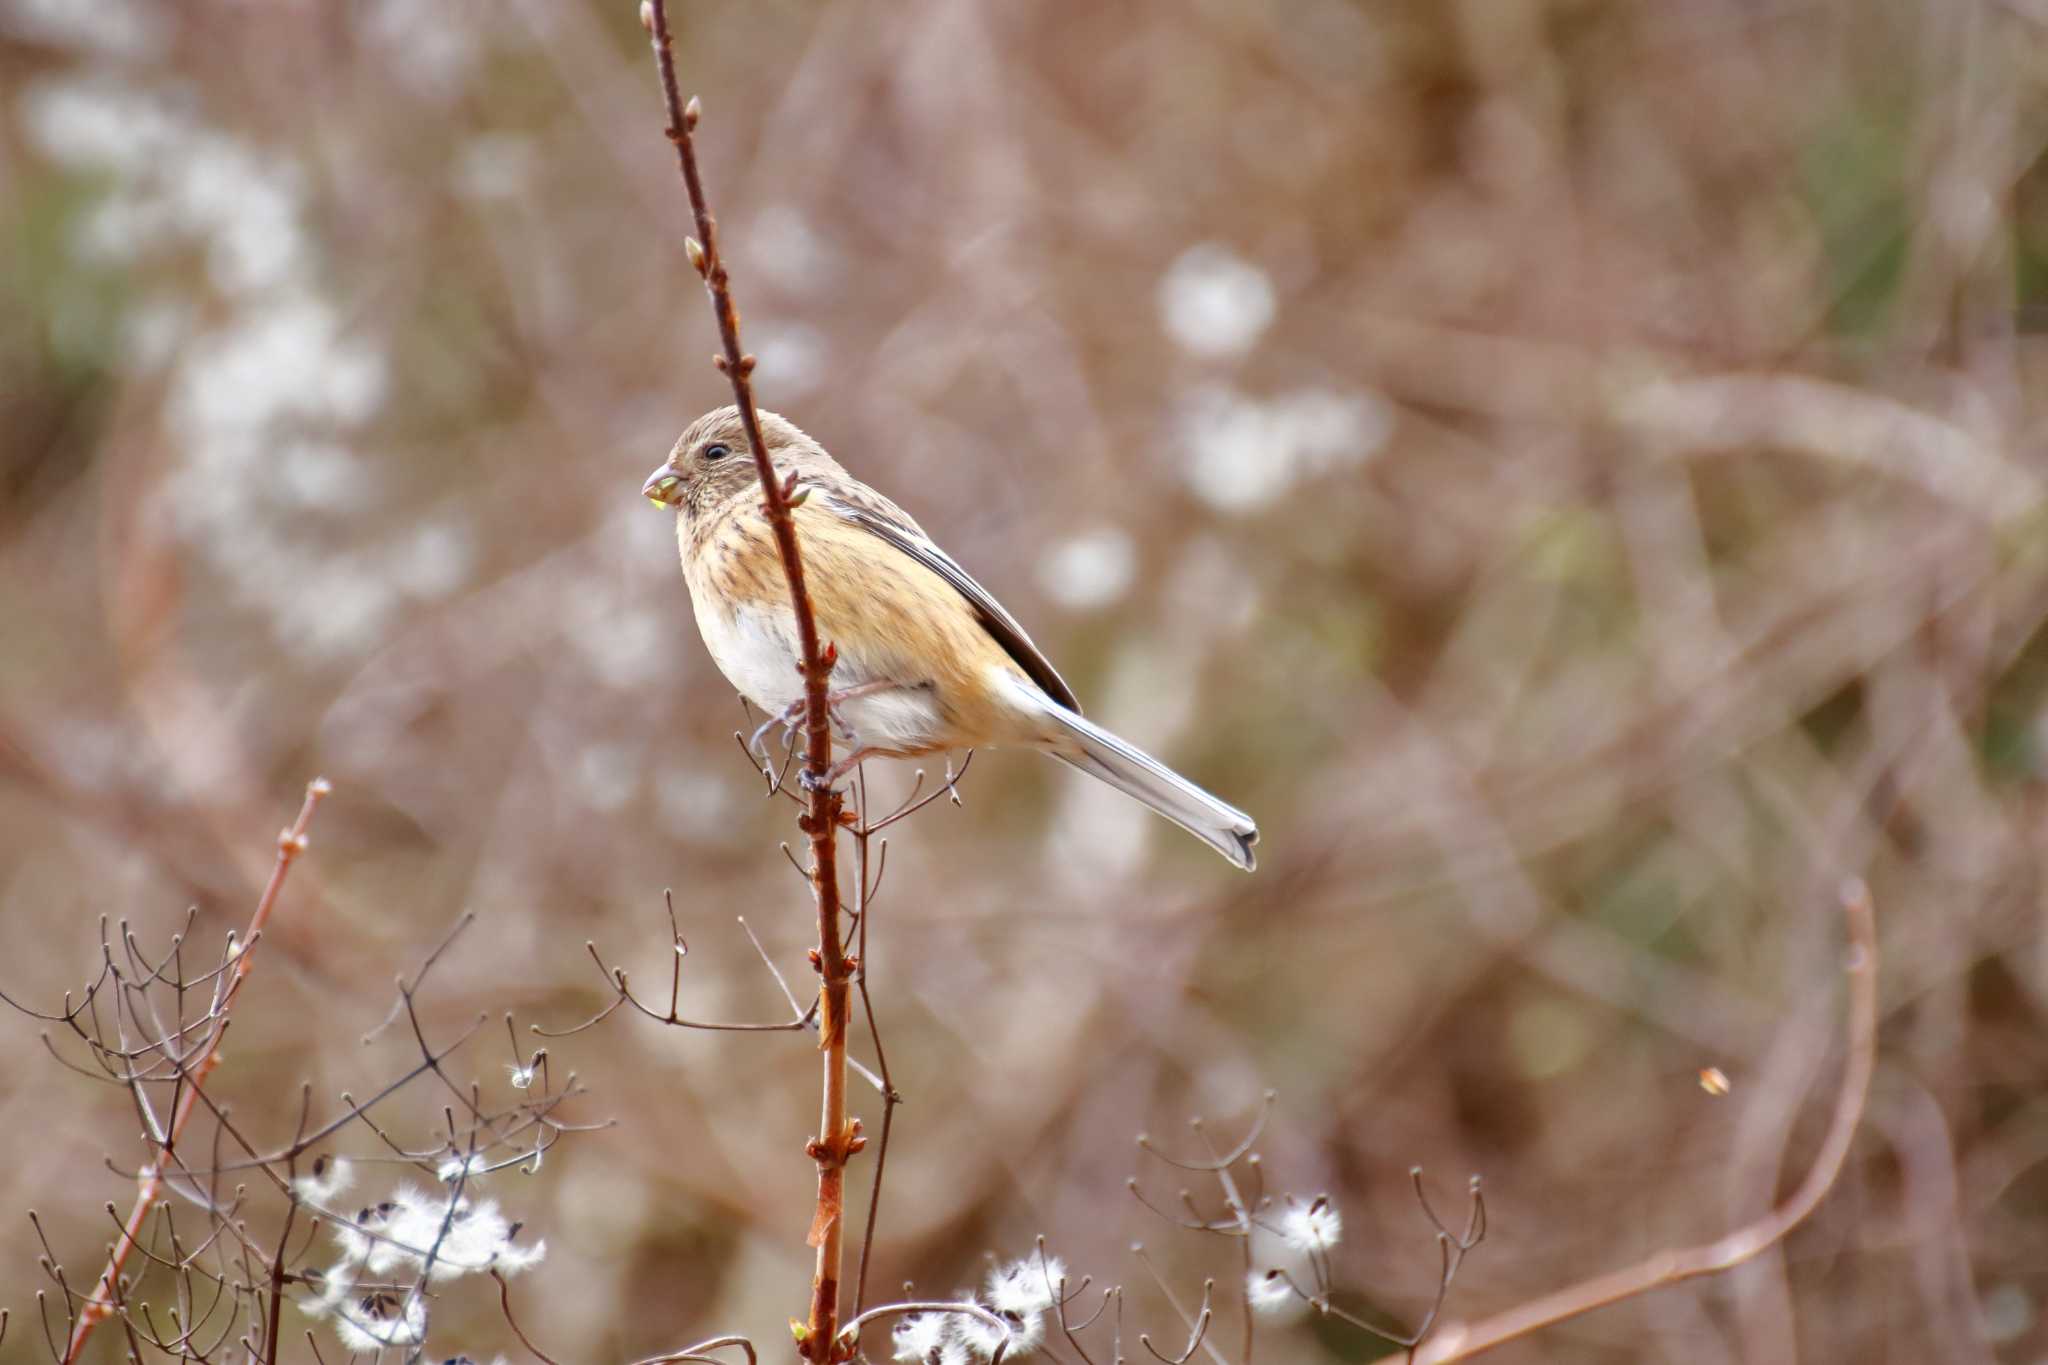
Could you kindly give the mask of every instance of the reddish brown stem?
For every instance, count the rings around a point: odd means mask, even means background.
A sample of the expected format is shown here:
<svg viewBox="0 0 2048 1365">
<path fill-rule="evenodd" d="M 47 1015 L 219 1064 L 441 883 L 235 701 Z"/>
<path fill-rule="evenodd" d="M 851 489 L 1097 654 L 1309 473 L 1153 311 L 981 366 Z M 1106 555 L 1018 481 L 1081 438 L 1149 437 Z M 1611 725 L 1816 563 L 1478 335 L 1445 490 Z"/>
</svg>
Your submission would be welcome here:
<svg viewBox="0 0 2048 1365">
<path fill-rule="evenodd" d="M 762 433 L 750 381 L 755 359 L 741 349 L 738 319 L 713 217 L 704 194 L 692 136 L 699 112 L 695 99 L 684 106 L 677 82 L 664 0 L 642 0 L 642 19 L 651 36 L 673 143 L 699 237 L 688 252 L 709 291 L 722 346 L 717 366 L 729 377 L 742 426 L 754 456 L 766 514 L 776 538 L 796 619 L 805 703 L 807 809 L 799 824 L 810 840 L 818 929 L 817 965 L 821 978 L 820 1043 L 823 1065 L 820 1135 L 807 1149 L 817 1166 L 817 1195 L 809 1242 L 817 1249 L 811 1302 L 800 1348 L 805 1358 L 822 1363 L 832 1359 L 837 1332 L 843 1247 L 845 1163 L 863 1142 L 846 1112 L 846 1045 L 850 973 L 843 940 L 836 854 L 842 802 L 825 780 L 833 762 L 827 702 L 834 651 L 820 641 L 786 489 L 775 474 Z"/>
<path fill-rule="evenodd" d="M 139 1174 L 137 1196 L 105 1266 L 76 1319 L 63 1358 L 64 1365 L 76 1362 L 95 1328 L 114 1314 L 120 1302 L 115 1289 L 125 1264 L 138 1243 L 143 1224 L 162 1193 L 161 1172 L 191 1117 L 203 1085 L 220 1060 L 219 1043 L 229 1014 L 250 969 L 256 943 L 277 902 L 292 863 L 307 848 L 307 831 L 321 798 L 332 789 L 324 778 L 309 782 L 300 812 L 292 826 L 278 836 L 276 861 L 251 918 L 247 932 L 220 997 L 210 1043 L 201 1057 L 180 1079 L 182 1091 L 160 1152 Z"/>
</svg>

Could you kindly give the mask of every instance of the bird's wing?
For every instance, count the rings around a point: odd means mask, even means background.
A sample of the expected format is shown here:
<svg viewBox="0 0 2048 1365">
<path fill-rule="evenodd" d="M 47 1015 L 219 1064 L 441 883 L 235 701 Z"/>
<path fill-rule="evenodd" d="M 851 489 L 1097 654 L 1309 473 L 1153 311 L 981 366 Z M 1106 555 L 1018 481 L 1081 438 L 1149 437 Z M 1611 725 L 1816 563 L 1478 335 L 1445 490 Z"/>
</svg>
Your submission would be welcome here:
<svg viewBox="0 0 2048 1365">
<path fill-rule="evenodd" d="M 985 629 L 1036 684 L 1061 705 L 1079 714 L 1081 709 L 1076 696 L 1021 626 L 1002 604 L 924 533 L 908 515 L 871 491 L 857 502 L 841 495 L 820 491 L 824 508 L 874 534 L 940 576 L 968 601 Z"/>
</svg>

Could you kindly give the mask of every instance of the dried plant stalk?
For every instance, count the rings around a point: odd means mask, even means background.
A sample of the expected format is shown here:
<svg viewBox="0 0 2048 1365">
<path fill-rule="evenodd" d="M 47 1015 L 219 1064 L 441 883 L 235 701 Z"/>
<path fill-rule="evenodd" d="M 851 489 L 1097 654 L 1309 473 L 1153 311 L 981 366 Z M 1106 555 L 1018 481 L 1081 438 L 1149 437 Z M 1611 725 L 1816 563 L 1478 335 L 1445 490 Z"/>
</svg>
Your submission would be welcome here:
<svg viewBox="0 0 2048 1365">
<path fill-rule="evenodd" d="M 279 898 L 292 863 L 308 846 L 307 833 L 318 803 L 332 789 L 326 780 L 318 777 L 308 784 L 302 806 L 293 824 L 278 835 L 276 860 L 254 911 L 230 976 L 222 991 L 212 1042 L 182 1081 L 183 1088 L 160 1151 L 140 1172 L 136 1199 L 89 1298 L 83 1302 L 66 1345 L 62 1365 L 77 1361 L 96 1327 L 114 1314 L 118 1307 L 117 1288 L 121 1274 L 162 1191 L 162 1172 L 199 1101 L 200 1090 L 220 1060 L 219 1042 L 236 996 L 251 967 L 256 943 Z"/>
<path fill-rule="evenodd" d="M 846 1113 L 846 1040 L 852 975 L 842 932 L 836 839 L 842 816 L 842 800 L 825 779 L 833 761 L 827 695 L 837 651 L 819 639 L 789 501 L 791 489 L 777 479 L 762 434 L 750 379 L 756 360 L 740 346 L 739 322 L 713 216 L 708 209 L 691 137 L 701 111 L 694 97 L 686 107 L 679 93 L 664 0 L 643 0 L 641 16 L 652 41 L 668 119 L 667 134 L 674 145 L 699 237 L 686 241 L 689 257 L 707 285 L 723 348 L 715 363 L 728 377 L 761 483 L 764 511 L 776 537 L 797 623 L 804 691 L 806 810 L 798 823 L 809 838 L 818 930 L 816 964 L 821 977 L 820 1046 L 823 1062 L 820 1134 L 807 1148 L 818 1169 L 815 1209 L 808 1240 L 817 1252 L 808 1318 L 797 1332 L 805 1359 L 829 1361 L 837 1338 L 843 1252 L 845 1164 L 863 1144 L 858 1123 Z"/>
</svg>

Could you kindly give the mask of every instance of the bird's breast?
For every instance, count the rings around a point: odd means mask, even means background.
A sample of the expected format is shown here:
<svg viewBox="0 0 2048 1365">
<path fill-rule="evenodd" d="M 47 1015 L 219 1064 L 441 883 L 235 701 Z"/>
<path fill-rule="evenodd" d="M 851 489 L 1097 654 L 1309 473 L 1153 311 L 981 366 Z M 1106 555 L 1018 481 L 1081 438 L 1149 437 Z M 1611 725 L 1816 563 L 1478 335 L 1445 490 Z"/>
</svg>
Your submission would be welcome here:
<svg viewBox="0 0 2048 1365">
<path fill-rule="evenodd" d="M 1031 742 L 1037 738 L 1033 719 L 1008 704 L 994 680 L 1017 671 L 959 593 L 922 565 L 865 531 L 806 505 L 797 516 L 807 586 L 821 641 L 835 647 L 839 661 L 830 683 L 835 693 L 886 683 L 842 704 L 841 715 L 866 747 L 907 756 L 982 744 Z M 699 629 L 712 658 L 726 678 L 753 704 L 773 714 L 789 708 L 802 694 L 795 620 L 772 529 L 752 504 L 723 516 L 701 517 L 680 529 L 682 560 Z"/>
<path fill-rule="evenodd" d="M 736 690 L 756 706 L 777 714 L 795 702 L 802 692 L 802 680 L 796 668 L 797 650 L 793 616 L 787 611 L 738 606 L 694 592 L 691 599 L 701 635 L 713 662 Z"/>
</svg>

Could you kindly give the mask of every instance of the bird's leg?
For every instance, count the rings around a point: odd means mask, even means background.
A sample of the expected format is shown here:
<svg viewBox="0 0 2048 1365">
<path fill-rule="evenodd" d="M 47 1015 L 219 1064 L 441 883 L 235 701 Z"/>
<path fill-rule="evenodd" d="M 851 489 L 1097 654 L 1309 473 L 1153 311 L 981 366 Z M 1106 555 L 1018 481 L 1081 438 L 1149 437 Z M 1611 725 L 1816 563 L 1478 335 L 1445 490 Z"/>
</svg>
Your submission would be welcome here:
<svg viewBox="0 0 2048 1365">
<path fill-rule="evenodd" d="M 868 682 L 828 693 L 826 699 L 828 719 L 841 738 L 849 742 L 856 738 L 853 729 L 837 710 L 841 703 L 895 688 L 900 685 L 890 680 L 873 680 Z M 793 742 L 798 723 L 805 710 L 805 698 L 800 696 L 780 713 L 769 717 L 755 732 L 749 742 L 749 749 L 760 750 L 763 736 L 778 723 L 788 731 Z"/>
<path fill-rule="evenodd" d="M 841 739 L 851 744 L 856 738 L 854 730 L 838 710 L 841 703 L 897 688 L 899 684 L 886 680 L 871 681 L 828 693 L 826 697 L 827 718 Z M 802 698 L 796 705 L 801 708 Z"/>
<path fill-rule="evenodd" d="M 863 761 L 882 752 L 879 748 L 859 743 L 857 734 L 836 709 L 838 703 L 864 696 L 901 689 L 905 685 L 886 680 L 875 680 L 829 694 L 827 700 L 831 720 L 841 736 L 854 750 L 832 765 L 821 778 L 814 778 L 806 771 L 800 775 L 800 783 L 808 790 L 829 789 L 842 780 Z"/>
<path fill-rule="evenodd" d="M 760 754 L 766 760 L 767 752 L 762 742 L 765 735 L 779 724 L 793 736 L 796 718 L 803 712 L 804 698 L 800 696 L 779 714 L 771 714 L 756 730 L 747 742 L 749 750 Z"/>
<path fill-rule="evenodd" d="M 827 708 L 828 720 L 837 739 L 843 743 L 850 744 L 855 742 L 856 738 L 855 732 L 850 724 L 838 709 L 839 694 L 828 695 Z"/>
</svg>

